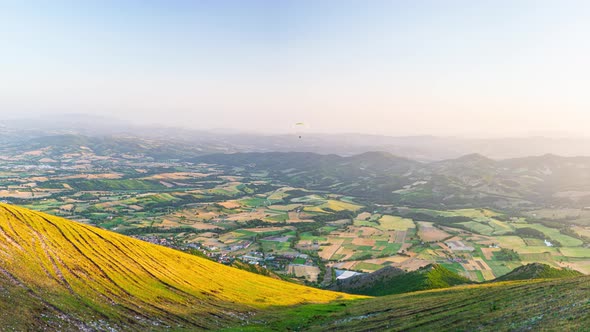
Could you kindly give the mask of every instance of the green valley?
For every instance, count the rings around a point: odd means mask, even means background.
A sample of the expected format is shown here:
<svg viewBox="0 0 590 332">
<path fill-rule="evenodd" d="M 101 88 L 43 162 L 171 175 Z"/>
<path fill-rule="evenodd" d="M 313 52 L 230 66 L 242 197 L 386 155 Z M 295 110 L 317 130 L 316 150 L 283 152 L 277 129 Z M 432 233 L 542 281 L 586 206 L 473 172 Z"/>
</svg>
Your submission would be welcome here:
<svg viewBox="0 0 590 332">
<path fill-rule="evenodd" d="M 80 145 L 36 146 L 37 150 L 23 151 L 14 146 L 4 152 L 7 157 L 1 163 L 0 194 L 4 202 L 18 205 L 52 215 L 80 221 L 80 236 L 65 232 L 61 236 L 86 242 L 82 254 L 100 240 L 92 235 L 101 228 L 147 242 L 171 248 L 174 257 L 184 252 L 209 264 L 213 261 L 286 282 L 294 287 L 311 286 L 320 293 L 307 299 L 292 297 L 287 307 L 306 302 L 330 302 L 343 296 L 317 289 L 327 289 L 372 296 L 379 296 L 448 287 L 486 287 L 491 281 L 573 276 L 590 271 L 590 224 L 586 223 L 584 201 L 539 200 L 523 191 L 509 193 L 469 183 L 480 181 L 498 164 L 494 177 L 507 177 L 524 184 L 532 175 L 519 180 L 504 169 L 517 161 L 492 161 L 475 155 L 456 160 L 426 164 L 382 153 L 367 153 L 353 157 L 327 156 L 304 153 L 236 154 L 198 156 L 178 154 L 172 160 L 144 154 L 134 146 L 135 155 L 121 147 L 104 150 Z M 34 284 L 36 277 L 22 280 L 9 272 L 6 282 L 15 279 L 36 293 L 48 285 L 61 285 L 63 292 L 52 295 L 56 301 L 35 304 L 36 308 L 54 312 L 81 312 L 70 319 L 74 327 L 89 319 L 81 306 L 95 308 L 103 317 L 130 317 L 130 312 L 156 299 L 142 294 L 154 286 L 164 293 L 150 292 L 162 304 L 151 309 L 145 317 L 158 317 L 160 310 L 173 310 L 176 314 L 209 308 L 212 302 L 198 302 L 223 296 L 209 320 L 202 317 L 188 323 L 182 318 L 156 319 L 161 326 L 201 324 L 203 328 L 231 327 L 233 322 L 245 325 L 242 314 L 271 306 L 285 295 L 268 295 L 239 304 L 232 298 L 247 291 L 236 288 L 232 296 L 220 283 L 193 299 L 202 290 L 184 279 L 195 271 L 185 265 L 170 276 L 153 272 L 177 264 L 159 253 L 142 265 L 115 271 L 122 274 L 113 283 L 130 283 L 124 292 L 107 283 L 92 291 L 74 288 L 82 276 L 108 272 L 76 272 L 79 266 L 71 267 L 73 257 L 58 258 L 45 243 L 27 249 L 48 255 L 39 270 L 26 272 L 34 276 L 43 273 L 56 280 L 43 285 Z M 135 246 L 122 247 L 116 242 L 110 242 L 116 247 L 105 246 L 89 252 L 89 260 L 101 259 L 103 264 L 112 264 L 112 254 L 144 256 L 144 251 L 126 253 Z M 114 295 L 128 294 L 129 302 L 121 301 L 127 313 L 115 313 L 105 305 Z M 26 292 L 18 296 L 26 307 L 45 294 L 30 298 Z M 82 292 L 101 301 L 88 303 L 72 293 Z M 235 278 L 234 272 L 216 268 L 210 271 Z M 317 310 L 338 311 L 340 304 L 330 304 Z M 227 326 L 213 326 L 220 316 L 230 321 Z M 443 200 L 420 193 L 443 194 L 453 198 Z M 546 264 L 531 273 L 530 263 Z M 7 208 L 19 212 L 26 220 L 30 214 L 16 208 Z M 28 258 L 21 258 L 24 266 L 36 264 Z M 470 169 L 460 178 L 453 177 L 462 169 Z M 273 313 L 264 308 L 260 313 L 264 317 Z M 454 197 L 451 191 L 463 193 Z M 567 165 L 574 161 L 563 159 Z"/>
</svg>

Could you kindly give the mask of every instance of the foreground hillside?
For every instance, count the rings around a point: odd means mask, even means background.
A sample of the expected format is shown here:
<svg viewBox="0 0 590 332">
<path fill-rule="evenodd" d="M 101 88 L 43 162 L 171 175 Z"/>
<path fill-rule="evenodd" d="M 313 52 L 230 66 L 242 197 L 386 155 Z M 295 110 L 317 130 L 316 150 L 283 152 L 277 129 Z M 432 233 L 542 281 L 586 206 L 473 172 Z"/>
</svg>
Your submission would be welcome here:
<svg viewBox="0 0 590 332">
<path fill-rule="evenodd" d="M 353 301 L 354 296 L 308 288 L 221 265 L 204 259 L 63 219 L 0 203 L 0 319 L 2 330 L 174 330 L 228 329 L 243 330 L 340 330 L 345 331 L 386 330 L 580 330 L 590 325 L 590 277 L 577 277 L 554 280 L 513 281 L 426 291 Z"/>
<path fill-rule="evenodd" d="M 276 311 L 256 318 L 255 323 L 249 326 L 235 329 L 241 331 L 278 330 L 329 331 L 407 331 L 411 330 L 426 331 L 586 331 L 590 325 L 590 277 L 576 277 L 563 279 L 502 282 L 484 285 L 462 286 L 447 289 L 426 291 L 373 298 L 368 300 L 322 305 L 307 305 L 288 310 Z"/>
<path fill-rule="evenodd" d="M 54 330 L 83 329 L 125 329 L 181 327 L 195 329 L 215 329 L 234 324 L 240 324 L 261 309 L 306 303 L 324 303 L 339 299 L 349 299 L 355 297 L 344 294 L 313 289 L 257 275 L 209 261 L 205 259 L 60 218 L 0 203 L 0 321 L 4 330 L 38 330 L 45 327 Z"/>
</svg>

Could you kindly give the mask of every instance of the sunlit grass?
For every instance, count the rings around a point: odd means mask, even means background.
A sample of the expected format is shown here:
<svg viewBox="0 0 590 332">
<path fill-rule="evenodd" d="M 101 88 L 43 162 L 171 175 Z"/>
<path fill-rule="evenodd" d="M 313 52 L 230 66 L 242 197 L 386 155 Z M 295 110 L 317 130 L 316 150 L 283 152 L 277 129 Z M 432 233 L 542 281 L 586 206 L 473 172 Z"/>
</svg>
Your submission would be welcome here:
<svg viewBox="0 0 590 332">
<path fill-rule="evenodd" d="M 188 321 L 215 320 L 216 315 L 223 318 L 229 311 L 246 312 L 270 307 L 285 306 L 306 303 L 324 303 L 339 299 L 350 299 L 354 296 L 306 287 L 269 278 L 229 267 L 192 255 L 64 219 L 7 205 L 0 204 L 0 267 L 39 294 L 64 311 L 79 310 L 94 310 L 108 317 L 120 315 L 120 307 L 125 313 L 138 312 L 149 317 L 159 317 L 166 320 Z"/>
</svg>

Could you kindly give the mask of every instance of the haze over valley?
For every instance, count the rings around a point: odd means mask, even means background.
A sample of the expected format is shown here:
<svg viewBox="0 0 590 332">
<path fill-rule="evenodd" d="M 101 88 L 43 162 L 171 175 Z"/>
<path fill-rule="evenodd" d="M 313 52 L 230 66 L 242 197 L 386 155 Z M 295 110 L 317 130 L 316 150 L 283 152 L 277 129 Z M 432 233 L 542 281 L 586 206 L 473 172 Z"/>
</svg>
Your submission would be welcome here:
<svg viewBox="0 0 590 332">
<path fill-rule="evenodd" d="M 156 1 L 44 2 L 35 0 L 0 3 L 0 304 L 0 331 L 432 331 L 581 331 L 590 327 L 590 151 L 588 100 L 590 7 L 582 1 L 498 1 L 491 3 L 460 1 Z"/>
</svg>

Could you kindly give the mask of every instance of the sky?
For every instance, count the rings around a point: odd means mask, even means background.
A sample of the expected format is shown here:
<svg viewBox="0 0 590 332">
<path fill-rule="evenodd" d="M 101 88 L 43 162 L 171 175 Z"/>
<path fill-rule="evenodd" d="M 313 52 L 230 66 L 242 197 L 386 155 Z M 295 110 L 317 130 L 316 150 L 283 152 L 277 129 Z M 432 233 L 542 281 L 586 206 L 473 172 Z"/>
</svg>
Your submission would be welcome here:
<svg viewBox="0 0 590 332">
<path fill-rule="evenodd" d="M 501 0 L 497 1 L 398 1 L 298 0 L 176 1 L 172 0 L 114 1 L 20 1 L 0 0 L 0 116 L 49 118 L 54 114 L 91 114 L 142 123 L 205 129 L 223 128 L 280 133 L 292 131 L 296 122 L 304 122 L 310 132 L 352 132 L 391 135 L 432 135 L 486 137 L 542 135 L 549 136 L 586 136 L 590 117 L 590 1 Z"/>
</svg>

